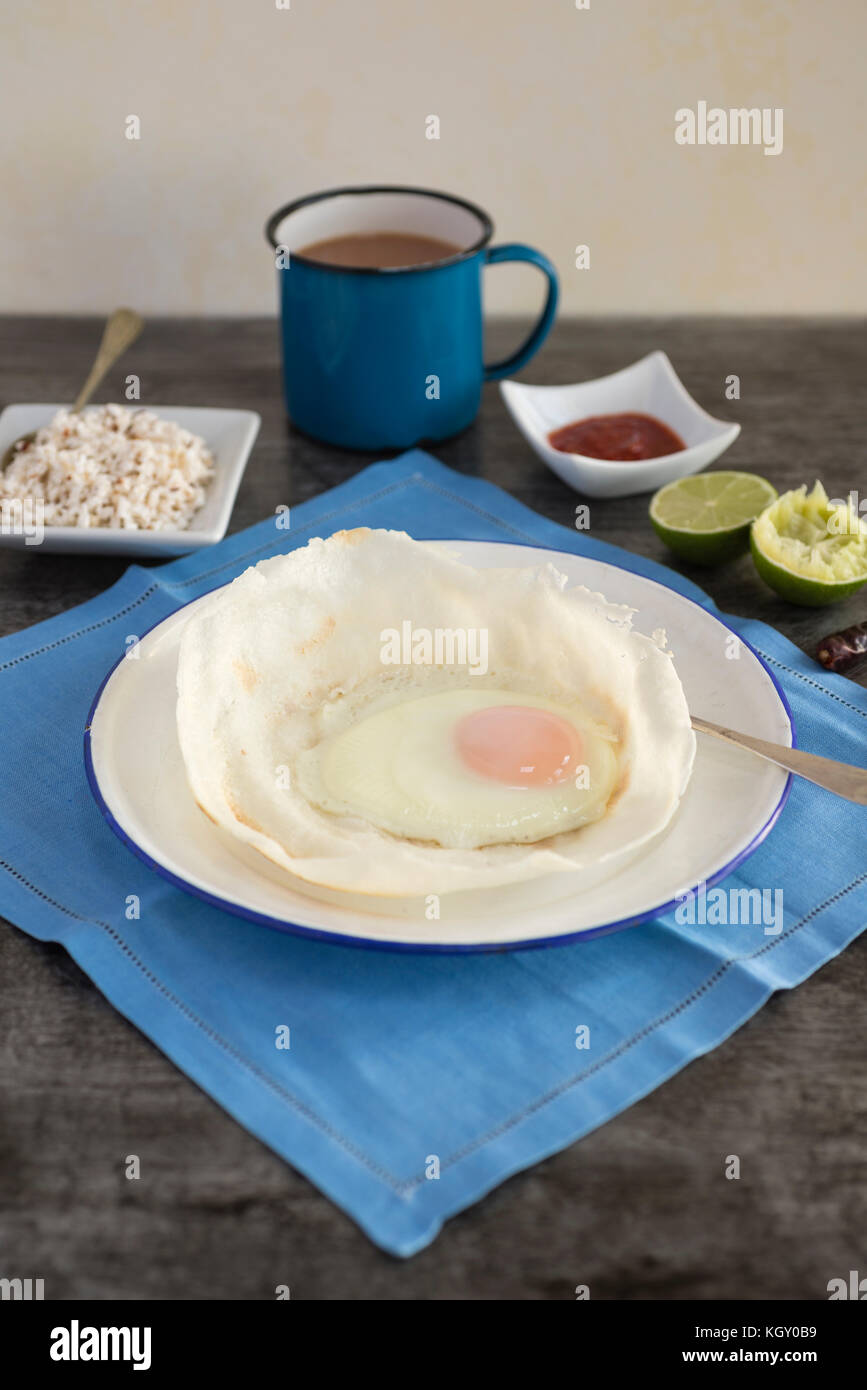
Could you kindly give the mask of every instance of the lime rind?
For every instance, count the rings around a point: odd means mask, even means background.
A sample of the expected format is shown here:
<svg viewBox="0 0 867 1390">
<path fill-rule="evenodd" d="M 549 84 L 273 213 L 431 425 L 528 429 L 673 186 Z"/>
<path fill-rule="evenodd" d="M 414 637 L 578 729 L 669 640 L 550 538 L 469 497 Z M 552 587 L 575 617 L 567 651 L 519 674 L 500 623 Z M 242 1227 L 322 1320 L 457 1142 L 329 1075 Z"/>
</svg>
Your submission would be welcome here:
<svg viewBox="0 0 867 1390">
<path fill-rule="evenodd" d="M 757 572 L 767 585 L 786 600 L 802 606 L 819 607 L 844 600 L 859 591 L 867 582 L 866 578 L 831 583 L 802 577 L 767 558 L 756 546 L 755 539 L 751 536 L 750 547 Z"/>
</svg>

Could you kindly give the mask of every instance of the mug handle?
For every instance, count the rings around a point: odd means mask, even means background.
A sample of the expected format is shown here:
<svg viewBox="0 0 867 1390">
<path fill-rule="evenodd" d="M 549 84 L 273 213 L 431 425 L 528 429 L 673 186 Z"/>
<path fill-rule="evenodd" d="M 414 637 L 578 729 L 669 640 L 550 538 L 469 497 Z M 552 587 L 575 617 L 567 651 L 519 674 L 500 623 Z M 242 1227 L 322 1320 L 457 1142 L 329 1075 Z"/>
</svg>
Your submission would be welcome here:
<svg viewBox="0 0 867 1390">
<path fill-rule="evenodd" d="M 508 357 L 483 367 L 484 380 L 498 380 L 520 369 L 539 349 L 547 336 L 552 324 L 558 301 L 558 278 L 554 265 L 540 252 L 524 244 L 512 243 L 490 248 L 485 253 L 486 265 L 509 261 L 530 263 L 538 267 L 547 278 L 548 288 L 546 301 L 539 320 L 520 347 Z"/>
</svg>

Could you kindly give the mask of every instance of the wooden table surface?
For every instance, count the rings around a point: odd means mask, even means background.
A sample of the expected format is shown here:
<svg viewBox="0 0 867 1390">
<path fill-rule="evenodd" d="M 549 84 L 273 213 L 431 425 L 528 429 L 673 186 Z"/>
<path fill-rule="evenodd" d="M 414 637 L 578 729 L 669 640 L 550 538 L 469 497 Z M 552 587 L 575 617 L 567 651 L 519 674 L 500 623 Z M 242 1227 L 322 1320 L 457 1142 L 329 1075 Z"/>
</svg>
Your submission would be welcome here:
<svg viewBox="0 0 867 1390">
<path fill-rule="evenodd" d="M 828 1280 L 865 1264 L 864 1138 L 867 1112 L 864 1023 L 867 941 L 861 939 L 795 991 L 777 995 L 731 1039 L 586 1139 L 509 1181 L 448 1224 L 434 1245 L 406 1263 L 381 1253 L 319 1192 L 232 1120 L 107 1003 L 61 948 L 37 942 L 4 923 L 0 938 L 0 1276 L 43 1275 L 48 1298 L 268 1299 L 279 1282 L 291 1285 L 293 1299 L 569 1299 L 576 1283 L 589 1283 L 592 1298 L 824 1298 Z M 742 422 L 742 435 L 719 465 L 761 472 L 781 490 L 821 477 L 831 496 L 866 495 L 867 333 L 858 320 L 618 320 L 562 321 L 523 378 L 552 384 L 599 376 L 661 346 L 696 399 L 712 413 Z M 155 320 L 103 388 L 102 399 L 120 399 L 127 372 L 141 376 L 143 403 L 248 407 L 260 411 L 263 424 L 234 508 L 231 531 L 327 490 L 372 460 L 300 438 L 287 424 L 281 401 L 275 320 Z M 72 399 L 95 351 L 101 327 L 95 320 L 0 318 L 0 381 L 4 403 Z M 494 386 L 486 386 L 481 414 L 471 430 L 431 451 L 459 472 L 486 477 L 551 519 L 570 526 L 578 498 L 538 461 L 511 424 Z M 0 633 L 15 631 L 95 595 L 122 574 L 124 560 L 46 554 L 0 550 Z M 831 610 L 794 609 L 763 586 L 746 557 L 713 572 L 684 568 L 728 612 L 764 619 L 811 653 L 821 634 L 867 617 L 867 591 Z M 591 535 L 667 563 L 671 560 L 647 522 L 647 496 L 591 503 Z M 129 1151 L 146 1155 L 150 1182 L 125 1182 L 120 1163 Z M 501 322 L 490 329 L 490 349 L 498 355 L 516 341 L 523 325 Z M 741 1156 L 741 1181 L 722 1177 L 726 1154 Z M 740 400 L 724 399 L 725 379 L 740 377 Z"/>
</svg>

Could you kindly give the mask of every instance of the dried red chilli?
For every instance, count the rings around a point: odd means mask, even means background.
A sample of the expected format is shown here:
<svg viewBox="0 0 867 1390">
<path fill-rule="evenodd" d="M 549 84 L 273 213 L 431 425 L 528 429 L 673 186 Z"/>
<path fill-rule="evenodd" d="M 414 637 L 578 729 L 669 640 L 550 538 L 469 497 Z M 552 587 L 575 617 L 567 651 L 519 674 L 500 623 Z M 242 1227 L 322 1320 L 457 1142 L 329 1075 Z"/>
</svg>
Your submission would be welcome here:
<svg viewBox="0 0 867 1390">
<path fill-rule="evenodd" d="M 816 653 L 818 661 L 828 670 L 839 673 L 844 672 L 867 658 L 867 621 L 852 626 L 840 632 L 829 635 L 820 642 Z"/>
</svg>

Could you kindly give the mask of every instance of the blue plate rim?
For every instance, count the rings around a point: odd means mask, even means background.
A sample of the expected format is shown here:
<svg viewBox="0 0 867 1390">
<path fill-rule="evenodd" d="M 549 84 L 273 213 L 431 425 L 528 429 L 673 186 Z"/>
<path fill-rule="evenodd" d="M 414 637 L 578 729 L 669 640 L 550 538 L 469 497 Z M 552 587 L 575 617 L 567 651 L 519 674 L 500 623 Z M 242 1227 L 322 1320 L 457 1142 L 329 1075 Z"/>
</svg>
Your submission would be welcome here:
<svg viewBox="0 0 867 1390">
<path fill-rule="evenodd" d="M 414 954 L 485 954 L 558 947 L 584 942 L 651 921 L 676 909 L 685 897 L 686 893 L 638 914 L 572 933 L 505 942 L 447 943 L 384 941 L 305 926 L 249 909 L 196 886 L 167 869 L 137 844 L 114 817 L 102 793 L 93 764 L 91 729 L 103 694 L 116 670 L 127 657 L 124 652 L 113 664 L 101 682 L 90 705 L 83 737 L 84 764 L 88 786 L 102 815 L 118 839 L 152 870 L 172 885 L 218 909 L 279 932 L 346 947 Z M 779 681 L 756 648 L 714 610 L 710 610 L 675 587 L 610 562 L 529 541 L 496 541 L 449 537 L 441 538 L 425 537 L 427 543 L 459 545 L 470 544 L 518 546 L 605 564 L 672 592 L 710 616 L 748 648 L 768 676 L 783 707 L 791 729 L 792 747 L 798 747 L 794 715 Z M 714 887 L 747 860 L 755 852 L 777 822 L 790 794 L 794 774 L 789 773 L 776 807 L 754 837 L 725 866 L 686 892 Z M 225 585 L 218 585 L 184 603 L 140 634 L 140 641 L 189 606 Z"/>
</svg>

